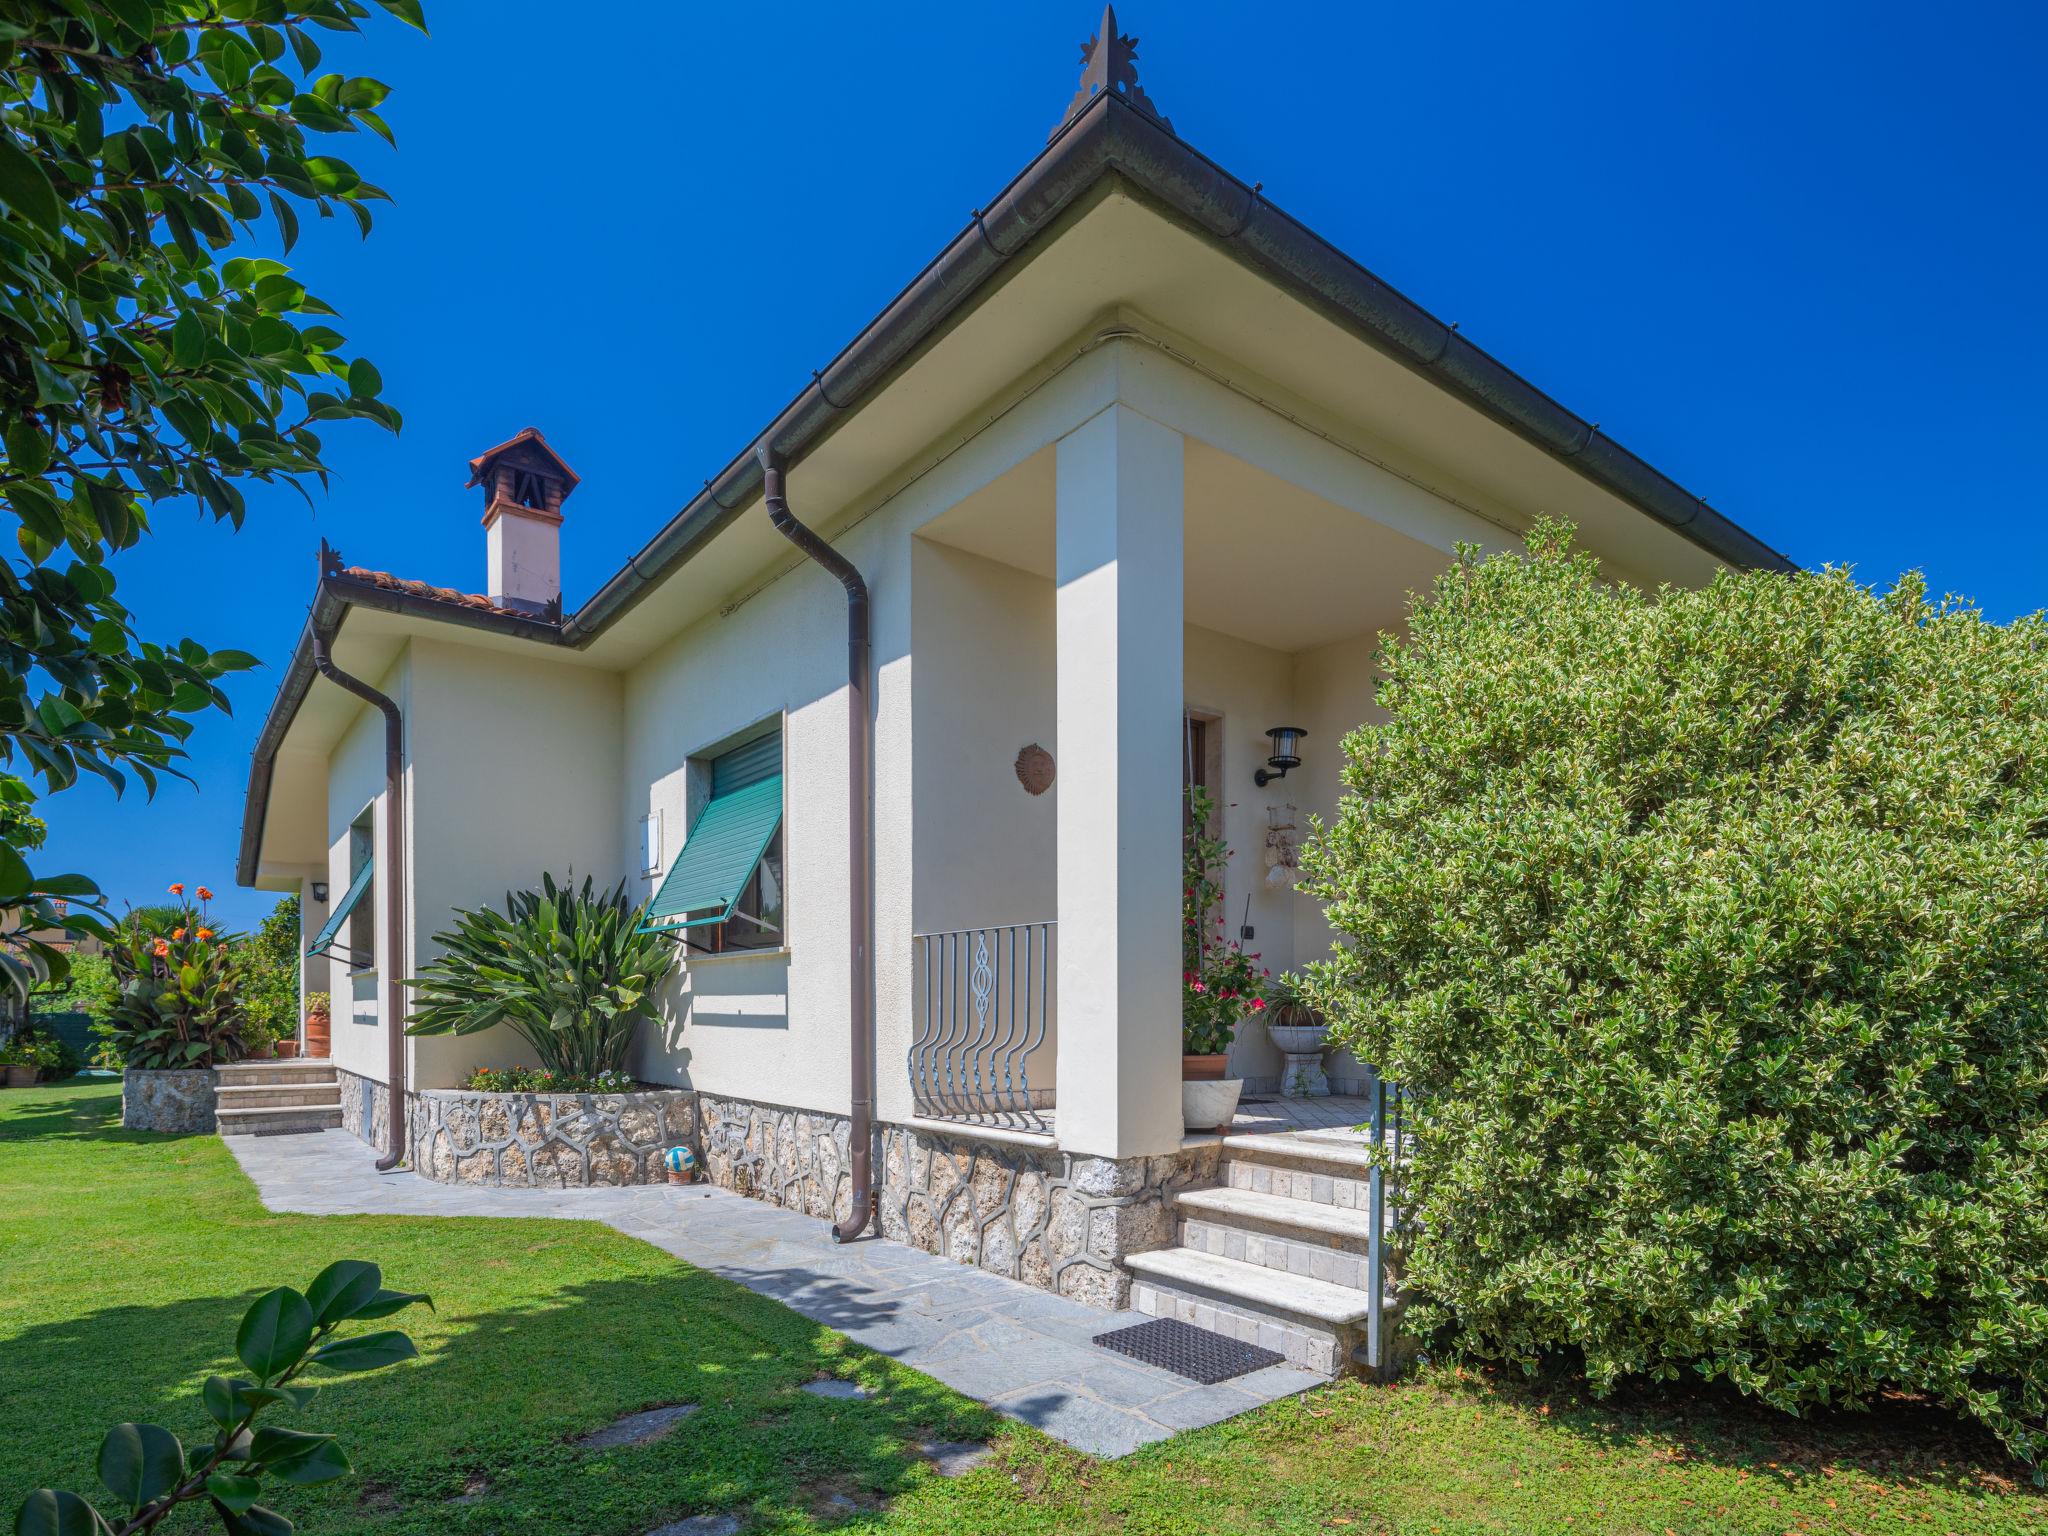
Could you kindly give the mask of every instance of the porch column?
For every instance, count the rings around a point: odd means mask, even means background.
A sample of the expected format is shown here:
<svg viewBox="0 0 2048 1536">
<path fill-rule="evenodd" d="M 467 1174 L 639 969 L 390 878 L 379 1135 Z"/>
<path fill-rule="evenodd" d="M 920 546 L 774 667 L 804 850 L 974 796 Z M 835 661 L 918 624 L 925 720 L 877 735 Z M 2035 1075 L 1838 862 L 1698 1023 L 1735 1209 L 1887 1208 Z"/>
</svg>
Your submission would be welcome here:
<svg viewBox="0 0 2048 1536">
<path fill-rule="evenodd" d="M 1056 477 L 1057 983 L 1057 1134 L 1063 1149 L 1100 1156 L 1126 1157 L 1170 1153 L 1181 1146 L 1180 1042 L 1181 823 L 1179 745 L 1182 708 L 1183 540 L 1183 440 L 1181 435 L 1120 404 L 1107 409 L 1057 443 Z"/>
</svg>

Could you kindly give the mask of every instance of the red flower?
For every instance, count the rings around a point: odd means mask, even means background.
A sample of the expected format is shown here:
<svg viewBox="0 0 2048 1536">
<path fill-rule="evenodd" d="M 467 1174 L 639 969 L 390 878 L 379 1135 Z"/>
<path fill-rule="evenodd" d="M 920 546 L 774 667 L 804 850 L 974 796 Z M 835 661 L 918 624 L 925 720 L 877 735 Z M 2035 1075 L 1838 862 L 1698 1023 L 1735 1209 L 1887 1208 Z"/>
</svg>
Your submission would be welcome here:
<svg viewBox="0 0 2048 1536">
<path fill-rule="evenodd" d="M 168 957 L 169 952 L 169 945 L 166 940 L 159 938 L 154 942 L 153 951 L 158 958 Z"/>
<path fill-rule="evenodd" d="M 186 935 L 186 930 L 182 927 L 177 927 L 172 933 L 171 938 L 175 941 L 181 941 L 185 939 Z"/>
<path fill-rule="evenodd" d="M 200 900 L 207 901 L 213 899 L 214 893 L 208 888 L 200 885 L 197 889 L 197 895 Z"/>
<path fill-rule="evenodd" d="M 185 889 L 185 885 L 181 882 L 171 884 L 168 888 L 169 893 L 175 896 L 183 896 Z"/>
<path fill-rule="evenodd" d="M 1264 1011 L 1267 1006 L 1266 1001 L 1262 998 L 1253 998 L 1250 1002 L 1249 1007 L 1252 1012 Z"/>
<path fill-rule="evenodd" d="M 213 931 L 207 928 L 201 927 L 196 931 L 195 935 L 196 939 L 203 942 L 209 940 L 213 937 Z"/>
</svg>

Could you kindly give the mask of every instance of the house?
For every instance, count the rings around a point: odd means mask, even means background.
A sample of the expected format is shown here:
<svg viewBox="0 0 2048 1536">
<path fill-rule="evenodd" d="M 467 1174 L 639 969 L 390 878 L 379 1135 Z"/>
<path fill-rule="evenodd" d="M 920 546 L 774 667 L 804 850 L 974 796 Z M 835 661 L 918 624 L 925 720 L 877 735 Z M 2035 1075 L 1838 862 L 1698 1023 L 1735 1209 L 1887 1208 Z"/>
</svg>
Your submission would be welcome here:
<svg viewBox="0 0 2048 1536">
<path fill-rule="evenodd" d="M 1183 141 L 1137 82 L 1135 46 L 1106 11 L 1076 93 L 1041 150 L 864 330 L 592 595 L 564 602 L 559 540 L 574 536 L 576 473 L 532 427 L 469 461 L 488 548 L 483 594 L 440 589 L 325 554 L 307 625 L 255 750 L 239 864 L 241 882 L 303 895 L 310 986 L 334 995 L 333 1053 L 347 1126 L 392 1155 L 390 1083 L 428 1094 L 518 1055 L 513 1037 L 405 1038 L 401 977 L 418 973 L 453 908 L 493 903 L 548 871 L 626 880 L 686 947 L 633 1065 L 640 1079 L 690 1090 L 712 1175 L 861 1231 L 867 1227 L 1111 1307 L 1132 1299 L 1132 1259 L 1173 1247 L 1172 1195 L 1218 1178 L 1216 1141 L 1183 1134 L 1179 1054 L 1182 783 L 1214 786 L 1234 859 L 1223 910 L 1276 969 L 1327 948 L 1319 910 L 1264 866 L 1266 842 L 1335 807 L 1342 734 L 1372 716 L 1374 644 L 1464 542 L 1507 550 L 1540 513 L 1568 517 L 1617 578 L 1698 585 L 1722 567 L 1786 567 L 1782 557 L 1394 290 Z M 1255 1091 L 1280 1071 L 1262 1031 L 1245 1031 L 1231 1064 Z M 1297 768 L 1260 781 L 1280 726 L 1305 731 Z M 1202 1277 L 1153 1275 L 1155 1291 L 1195 1293 Z M 1330 1076 L 1355 1092 L 1367 1069 L 1339 1058 Z"/>
</svg>

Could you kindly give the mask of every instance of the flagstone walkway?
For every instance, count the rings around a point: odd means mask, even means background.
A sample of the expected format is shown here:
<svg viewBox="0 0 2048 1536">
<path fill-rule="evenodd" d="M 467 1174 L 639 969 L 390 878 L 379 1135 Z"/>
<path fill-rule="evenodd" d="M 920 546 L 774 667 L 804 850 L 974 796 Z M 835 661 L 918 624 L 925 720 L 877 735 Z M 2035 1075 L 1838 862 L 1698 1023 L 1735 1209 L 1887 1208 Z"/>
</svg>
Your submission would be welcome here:
<svg viewBox="0 0 2048 1536">
<path fill-rule="evenodd" d="M 1089 1342 L 1099 1332 L 1147 1320 L 1135 1312 L 1109 1313 L 880 1238 L 835 1245 L 826 1223 L 708 1186 L 528 1190 L 440 1184 L 409 1173 L 377 1174 L 375 1151 L 339 1129 L 291 1136 L 224 1138 L 269 1209 L 302 1213 L 597 1219 L 793 1309 L 1093 1456 L 1116 1457 L 1182 1430 L 1214 1423 L 1321 1383 L 1322 1377 L 1282 1364 L 1208 1388 L 1110 1353 Z"/>
</svg>

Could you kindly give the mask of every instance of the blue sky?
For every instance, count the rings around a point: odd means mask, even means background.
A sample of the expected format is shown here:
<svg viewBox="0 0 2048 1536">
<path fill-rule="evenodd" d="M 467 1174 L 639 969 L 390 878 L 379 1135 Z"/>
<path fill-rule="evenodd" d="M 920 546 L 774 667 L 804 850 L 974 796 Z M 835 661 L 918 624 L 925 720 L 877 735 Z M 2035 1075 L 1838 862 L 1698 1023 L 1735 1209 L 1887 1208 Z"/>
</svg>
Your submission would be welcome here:
<svg viewBox="0 0 2048 1536">
<path fill-rule="evenodd" d="M 1140 78 L 1181 135 L 1612 435 L 1804 564 L 1848 563 L 1879 584 L 1914 566 L 2001 620 L 2048 604 L 2041 448 L 2048 409 L 2048 307 L 2039 285 L 2047 137 L 2037 107 L 2048 12 L 2012 3 L 1932 14 L 1903 4 L 1248 6 L 1201 0 L 1127 0 L 1119 20 L 1141 39 Z M 292 492 L 256 492 L 239 535 L 165 503 L 152 538 L 117 567 L 143 633 L 252 650 L 271 664 L 233 684 L 234 715 L 201 720 L 186 785 L 117 802 L 95 783 L 44 801 L 52 835 L 37 868 L 91 873 L 121 902 L 153 900 L 175 878 L 211 885 L 231 923 L 250 924 L 273 898 L 232 888 L 248 752 L 306 611 L 322 535 L 357 562 L 477 591 L 485 546 L 463 460 L 533 423 L 584 477 L 563 530 L 569 602 L 584 598 L 798 389 L 1040 147 L 1074 87 L 1078 49 L 1100 13 L 1085 0 L 1013 5 L 610 6 L 578 13 L 525 0 L 428 0 L 429 39 L 391 22 L 333 47 L 335 66 L 389 81 L 397 154 L 364 136 L 358 167 L 396 196 L 365 243 L 345 218 L 311 229 L 291 258 L 407 417 L 398 439 L 355 423 L 328 432 L 336 484 L 312 514 Z"/>
</svg>

